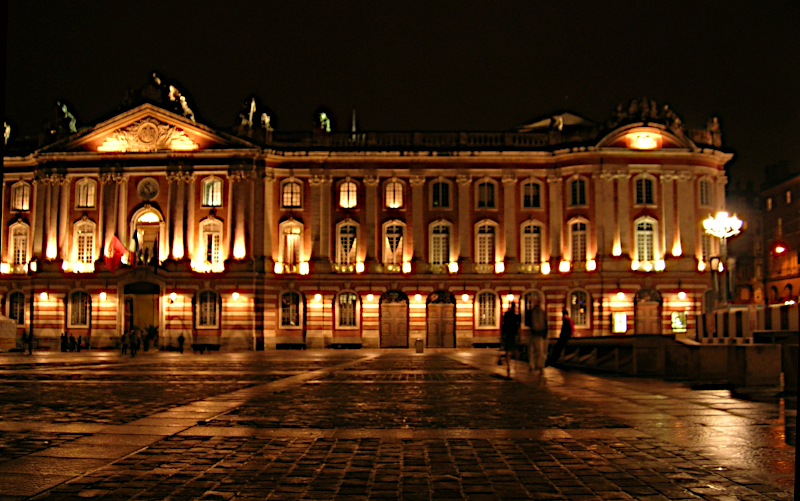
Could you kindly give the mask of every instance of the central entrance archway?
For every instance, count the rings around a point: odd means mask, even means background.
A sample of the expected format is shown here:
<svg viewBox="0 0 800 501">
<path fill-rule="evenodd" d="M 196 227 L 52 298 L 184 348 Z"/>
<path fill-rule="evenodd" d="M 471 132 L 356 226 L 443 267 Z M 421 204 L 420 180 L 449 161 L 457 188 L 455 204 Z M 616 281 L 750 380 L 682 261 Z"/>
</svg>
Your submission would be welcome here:
<svg viewBox="0 0 800 501">
<path fill-rule="evenodd" d="M 661 312 L 662 298 L 659 292 L 653 289 L 643 289 L 638 291 L 635 297 L 635 311 L 634 318 L 635 322 L 634 329 L 635 334 L 662 334 L 661 317 Z"/>
<path fill-rule="evenodd" d="M 380 348 L 402 347 L 404 348 L 408 347 L 408 309 L 409 301 L 407 295 L 401 291 L 393 290 L 395 291 L 388 291 L 381 296 L 380 301 Z"/>
<path fill-rule="evenodd" d="M 159 301 L 161 293 L 160 285 L 142 281 L 128 284 L 124 286 L 124 331 L 129 332 L 134 329 L 138 329 L 143 338 L 148 331 L 149 326 L 159 328 Z M 151 339 L 148 341 L 155 341 L 155 339 Z"/>
<path fill-rule="evenodd" d="M 441 290 L 432 292 L 428 297 L 426 310 L 427 320 L 427 347 L 432 348 L 455 348 L 456 344 L 455 339 L 455 297 L 449 291 Z"/>
</svg>

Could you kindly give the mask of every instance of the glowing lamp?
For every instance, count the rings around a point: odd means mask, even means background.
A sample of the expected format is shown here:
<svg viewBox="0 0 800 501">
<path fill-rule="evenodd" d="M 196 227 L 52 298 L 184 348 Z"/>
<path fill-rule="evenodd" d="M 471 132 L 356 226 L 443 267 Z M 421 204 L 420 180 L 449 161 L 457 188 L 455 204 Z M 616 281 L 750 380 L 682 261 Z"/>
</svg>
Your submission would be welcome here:
<svg viewBox="0 0 800 501">
<path fill-rule="evenodd" d="M 653 264 L 650 262 L 645 262 L 642 266 L 645 272 L 649 272 L 653 270 Z"/>
<path fill-rule="evenodd" d="M 513 293 L 509 293 L 506 298 L 510 302 L 514 300 L 514 295 Z"/>
<path fill-rule="evenodd" d="M 39 296 L 41 300 L 47 300 L 48 298 L 48 294 L 46 291 L 42 291 Z"/>
<path fill-rule="evenodd" d="M 370 302 L 374 300 L 374 295 L 372 294 L 368 294 L 367 297 L 367 301 L 371 301 Z"/>
<path fill-rule="evenodd" d="M 461 297 L 463 302 L 468 302 L 469 298 L 469 295 L 467 293 L 463 293 Z"/>
<path fill-rule="evenodd" d="M 794 305 L 795 303 L 795 301 L 793 300 L 788 300 L 783 304 L 788 305 Z"/>
<path fill-rule="evenodd" d="M 177 293 L 173 291 L 169 295 L 169 300 L 174 303 L 177 299 Z"/>
<path fill-rule="evenodd" d="M 565 260 L 561 260 L 559 264 L 559 272 L 564 273 L 566 273 L 570 271 L 570 262 Z"/>
<path fill-rule="evenodd" d="M 544 262 L 543 264 L 542 262 L 540 269 L 542 274 L 546 275 L 550 274 L 551 270 L 551 267 L 549 262 Z"/>
<path fill-rule="evenodd" d="M 595 260 L 593 259 L 586 262 L 586 270 L 589 271 L 595 271 L 597 268 L 597 264 Z"/>
<path fill-rule="evenodd" d="M 451 273 L 457 273 L 459 269 L 458 263 L 456 262 L 450 262 L 448 265 L 448 271 Z"/>
<path fill-rule="evenodd" d="M 711 215 L 702 222 L 706 233 L 721 239 L 725 239 L 736 235 L 740 232 L 743 222 L 735 215 L 731 216 L 726 212 L 718 212 L 713 218 Z"/>
<path fill-rule="evenodd" d="M 678 294 L 679 299 L 684 300 L 685 300 L 687 296 L 686 292 L 682 291 L 681 290 Z"/>
<path fill-rule="evenodd" d="M 6 274 L 10 273 L 11 268 L 9 263 L 3 262 L 4 263 L 0 263 L 0 273 Z"/>
<path fill-rule="evenodd" d="M 36 260 L 34 260 L 29 263 L 29 268 L 31 272 L 37 272 L 38 268 L 38 264 Z"/>
<path fill-rule="evenodd" d="M 244 258 L 246 254 L 245 248 L 243 243 L 237 243 L 234 247 L 233 256 L 235 259 L 240 260 Z"/>
<path fill-rule="evenodd" d="M 315 293 L 314 299 L 315 301 L 320 302 L 322 298 L 322 295 L 318 293 L 316 295 Z"/>
<path fill-rule="evenodd" d="M 234 301 L 237 301 L 239 299 L 240 295 L 238 291 L 236 291 L 232 293 L 232 296 L 231 296 Z"/>
<path fill-rule="evenodd" d="M 633 260 L 631 264 L 631 268 L 633 271 L 637 271 L 638 270 L 640 266 L 640 262 L 637 260 Z"/>
<path fill-rule="evenodd" d="M 658 271 L 664 271 L 666 266 L 665 264 L 665 260 L 661 259 L 662 260 L 657 260 L 655 263 L 655 270 Z"/>
<path fill-rule="evenodd" d="M 300 262 L 299 265 L 299 273 L 302 275 L 308 275 L 309 273 L 309 263 L 307 262 Z"/>
<path fill-rule="evenodd" d="M 783 254 L 787 250 L 785 246 L 778 244 L 780 245 L 775 246 L 774 251 L 777 254 Z"/>
<path fill-rule="evenodd" d="M 706 267 L 706 263 L 703 261 L 698 261 L 698 265 L 697 267 L 698 271 L 702 272 L 705 271 Z"/>
<path fill-rule="evenodd" d="M 355 268 L 357 273 L 363 273 L 365 270 L 365 266 L 364 262 L 357 262 Z"/>
<path fill-rule="evenodd" d="M 404 273 L 406 274 L 411 272 L 411 263 L 409 262 L 406 262 L 402 263 L 402 273 Z"/>
<path fill-rule="evenodd" d="M 46 258 L 49 260 L 55 259 L 57 255 L 57 251 L 55 242 L 51 242 L 53 243 L 48 243 L 46 251 Z"/>
<path fill-rule="evenodd" d="M 415 300 L 415 301 L 419 302 L 423 299 L 422 298 L 421 294 L 418 293 L 414 296 Z"/>
<path fill-rule="evenodd" d="M 276 262 L 274 265 L 274 273 L 278 274 L 282 274 L 283 272 L 283 264 L 279 262 Z"/>
<path fill-rule="evenodd" d="M 724 270 L 724 266 L 722 261 L 720 260 L 719 264 L 718 265 L 718 272 L 722 273 Z"/>
<path fill-rule="evenodd" d="M 499 274 L 504 272 L 505 271 L 505 267 L 504 262 L 496 262 L 495 265 L 495 273 Z"/>
<path fill-rule="evenodd" d="M 99 295 L 99 299 L 102 301 L 105 301 L 107 298 L 107 294 L 105 291 L 101 291 Z"/>
<path fill-rule="evenodd" d="M 622 292 L 618 292 L 616 295 L 617 299 L 621 300 L 625 299 L 625 294 Z"/>
</svg>

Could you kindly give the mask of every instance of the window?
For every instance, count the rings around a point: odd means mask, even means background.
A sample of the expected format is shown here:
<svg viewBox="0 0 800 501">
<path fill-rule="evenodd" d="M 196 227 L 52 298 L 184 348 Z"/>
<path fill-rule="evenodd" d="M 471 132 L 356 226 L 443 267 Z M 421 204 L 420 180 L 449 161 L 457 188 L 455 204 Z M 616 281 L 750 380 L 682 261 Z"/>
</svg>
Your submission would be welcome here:
<svg viewBox="0 0 800 501">
<path fill-rule="evenodd" d="M 206 259 L 204 260 L 212 265 L 219 265 L 223 263 L 222 250 L 222 223 L 214 219 L 212 220 L 207 220 L 201 224 L 201 242 L 202 250 L 201 255 Z"/>
<path fill-rule="evenodd" d="M 475 263 L 481 265 L 494 264 L 495 260 L 495 239 L 496 225 L 491 222 L 485 222 L 478 225 L 476 239 L 476 258 Z"/>
<path fill-rule="evenodd" d="M 15 211 L 26 211 L 30 210 L 30 185 L 24 182 L 20 182 L 13 185 L 11 191 L 11 209 Z"/>
<path fill-rule="evenodd" d="M 302 207 L 301 202 L 302 200 L 301 195 L 302 185 L 297 181 L 286 181 L 282 187 L 282 196 L 281 201 L 283 209 L 293 209 Z"/>
<path fill-rule="evenodd" d="M 357 203 L 357 187 L 355 183 L 351 181 L 345 181 L 340 185 L 339 192 L 340 197 L 339 202 L 340 207 L 345 208 L 352 208 L 356 207 Z"/>
<path fill-rule="evenodd" d="M 643 221 L 637 224 L 636 229 L 637 257 L 639 261 L 654 261 L 654 226 L 651 222 Z"/>
<path fill-rule="evenodd" d="M 789 190 L 787 190 L 785 196 L 787 206 L 788 204 L 789 206 L 792 202 L 792 192 Z"/>
<path fill-rule="evenodd" d="M 208 207 L 220 207 L 222 204 L 222 180 L 215 177 L 205 178 L 202 184 L 202 205 Z"/>
<path fill-rule="evenodd" d="M 495 185 L 492 181 L 486 180 L 478 183 L 477 188 L 478 192 L 477 203 L 477 208 L 495 208 Z"/>
<path fill-rule="evenodd" d="M 9 295 L 8 302 L 8 317 L 16 322 L 17 325 L 24 325 L 25 307 L 25 295 L 21 292 L 13 292 Z"/>
<path fill-rule="evenodd" d="M 203 291 L 198 294 L 197 305 L 197 328 L 215 328 L 219 326 L 218 310 L 219 301 L 219 297 L 217 293 L 213 291 Z"/>
<path fill-rule="evenodd" d="M 577 327 L 588 327 L 589 321 L 589 297 L 587 293 L 583 291 L 574 291 L 569 295 L 568 302 L 568 308 L 570 316 Z"/>
<path fill-rule="evenodd" d="M 612 312 L 612 332 L 616 334 L 621 334 L 627 332 L 627 314 L 624 312 Z"/>
<path fill-rule="evenodd" d="M 653 180 L 649 178 L 641 177 L 635 180 L 636 196 L 636 204 L 654 204 L 653 191 Z"/>
<path fill-rule="evenodd" d="M 575 179 L 570 183 L 571 195 L 571 206 L 579 206 L 586 205 L 586 185 L 585 180 L 581 179 Z"/>
<path fill-rule="evenodd" d="M 571 257 L 573 262 L 582 262 L 586 260 L 587 244 L 587 227 L 586 223 L 580 222 L 576 222 L 571 225 L 571 230 L 570 234 L 571 238 Z"/>
<path fill-rule="evenodd" d="M 541 208 L 541 199 L 540 195 L 541 185 L 537 182 L 531 182 L 523 183 L 522 190 L 522 207 L 528 209 L 534 209 Z"/>
<path fill-rule="evenodd" d="M 541 225 L 529 221 L 522 226 L 521 251 L 521 262 L 524 264 L 540 264 L 541 260 Z"/>
<path fill-rule="evenodd" d="M 356 294 L 352 292 L 343 292 L 338 295 L 336 303 L 337 311 L 337 323 L 338 327 L 357 327 L 357 309 L 358 299 Z"/>
<path fill-rule="evenodd" d="M 396 265 L 402 263 L 403 255 L 403 242 L 404 224 L 397 222 L 389 222 L 384 225 L 384 249 L 383 256 L 385 265 Z"/>
<path fill-rule="evenodd" d="M 280 224 L 281 239 L 282 249 L 281 247 L 282 262 L 290 267 L 299 264 L 301 260 L 301 255 L 303 231 L 303 225 L 298 221 L 291 219 Z M 291 269 L 287 271 L 298 271 Z"/>
<path fill-rule="evenodd" d="M 85 264 L 94 264 L 94 240 L 95 224 L 90 221 L 84 220 L 76 224 L 74 236 L 74 243 L 77 260 L 77 262 Z"/>
<path fill-rule="evenodd" d="M 336 262 L 340 265 L 353 265 L 356 261 L 357 238 L 358 232 L 358 225 L 354 222 L 350 221 L 346 221 L 339 224 L 338 229 L 336 256 Z"/>
<path fill-rule="evenodd" d="M 771 211 L 772 209 L 772 198 L 767 198 L 766 201 L 766 209 L 767 211 Z"/>
<path fill-rule="evenodd" d="M 395 209 L 403 207 L 403 184 L 396 179 L 391 179 L 385 186 L 385 204 L 387 208 Z"/>
<path fill-rule="evenodd" d="M 699 200 L 701 206 L 711 206 L 711 201 L 712 197 L 711 190 L 711 181 L 704 179 L 699 182 Z"/>
<path fill-rule="evenodd" d="M 449 198 L 450 184 L 444 181 L 437 181 L 432 184 L 431 197 L 431 204 L 432 208 L 450 208 L 450 200 Z"/>
<path fill-rule="evenodd" d="M 710 262 L 711 254 L 711 239 L 710 235 L 703 233 L 701 236 L 701 253 L 702 261 L 708 263 Z"/>
<path fill-rule="evenodd" d="M 27 224 L 22 223 L 18 223 L 11 226 L 10 232 L 11 236 L 12 250 L 11 256 L 12 262 L 11 264 L 15 266 L 23 266 L 27 264 L 28 260 L 27 254 L 28 250 L 29 228 Z"/>
<path fill-rule="evenodd" d="M 297 292 L 287 292 L 281 295 L 281 327 L 301 327 L 301 295 Z"/>
<path fill-rule="evenodd" d="M 89 296 L 86 292 L 80 291 L 76 291 L 69 295 L 69 327 L 89 327 L 89 322 L 90 300 Z"/>
<path fill-rule="evenodd" d="M 671 312 L 671 327 L 673 332 L 678 333 L 683 333 L 687 332 L 688 326 L 686 312 Z"/>
<path fill-rule="evenodd" d="M 450 261 L 450 227 L 449 223 L 442 221 L 432 223 L 430 230 L 430 251 L 429 262 L 433 265 L 447 265 Z"/>
<path fill-rule="evenodd" d="M 76 192 L 76 207 L 81 209 L 88 208 L 96 208 L 96 199 L 97 185 L 95 181 L 88 179 L 84 179 L 77 182 L 75 190 Z"/>
<path fill-rule="evenodd" d="M 498 326 L 497 303 L 497 296 L 494 292 L 486 291 L 478 294 L 477 297 L 477 323 L 478 328 L 495 328 Z"/>
</svg>

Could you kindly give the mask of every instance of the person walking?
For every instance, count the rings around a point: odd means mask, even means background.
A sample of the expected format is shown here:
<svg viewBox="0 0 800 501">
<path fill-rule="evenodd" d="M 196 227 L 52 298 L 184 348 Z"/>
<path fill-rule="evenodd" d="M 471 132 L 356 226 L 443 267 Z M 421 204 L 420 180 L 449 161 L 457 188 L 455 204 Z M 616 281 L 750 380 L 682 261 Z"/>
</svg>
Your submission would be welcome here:
<svg viewBox="0 0 800 501">
<path fill-rule="evenodd" d="M 139 342 L 140 342 L 138 333 L 135 329 L 130 332 L 130 347 L 131 357 L 135 357 L 138 350 Z"/>
<path fill-rule="evenodd" d="M 76 349 L 76 340 L 73 334 L 69 334 L 68 338 L 69 340 L 69 351 L 73 353 Z"/>
<path fill-rule="evenodd" d="M 127 354 L 128 347 L 128 343 L 129 335 L 125 332 L 124 331 L 120 339 L 121 349 L 121 353 L 122 355 Z"/>
<path fill-rule="evenodd" d="M 541 374 L 544 369 L 547 356 L 546 344 L 547 332 L 547 323 L 546 314 L 540 304 L 536 303 L 533 308 L 526 311 L 526 323 L 530 331 L 528 351 L 529 372 L 536 370 Z"/>
<path fill-rule="evenodd" d="M 574 331 L 574 324 L 568 312 L 565 308 L 562 312 L 563 315 L 562 326 L 559 338 L 546 362 L 546 366 L 551 366 L 560 358 L 561 354 L 567 343 L 572 336 Z"/>
<path fill-rule="evenodd" d="M 183 333 L 181 333 L 177 339 L 179 347 L 179 352 L 182 354 L 184 351 L 184 345 L 185 339 L 183 335 Z"/>
<path fill-rule="evenodd" d="M 507 376 L 510 377 L 510 362 L 511 356 L 516 348 L 516 339 L 519 332 L 519 328 L 520 320 L 519 315 L 516 313 L 515 304 L 513 301 L 509 303 L 509 309 L 504 313 L 501 325 L 501 340 L 504 353 L 499 356 L 498 365 L 502 364 L 502 359 L 505 357 L 507 369 Z"/>
<path fill-rule="evenodd" d="M 68 338 L 66 332 L 64 332 L 61 337 L 60 340 L 60 346 L 61 352 L 66 352 L 68 349 Z"/>
</svg>

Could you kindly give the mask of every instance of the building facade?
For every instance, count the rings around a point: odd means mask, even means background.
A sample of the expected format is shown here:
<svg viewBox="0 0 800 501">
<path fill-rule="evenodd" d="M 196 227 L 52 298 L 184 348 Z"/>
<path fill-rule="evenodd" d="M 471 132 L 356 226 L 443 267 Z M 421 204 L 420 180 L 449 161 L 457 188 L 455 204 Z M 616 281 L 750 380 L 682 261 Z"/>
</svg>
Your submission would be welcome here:
<svg viewBox="0 0 800 501">
<path fill-rule="evenodd" d="M 146 103 L 31 152 L 7 152 L 4 158 L 0 295 L 4 314 L 17 321 L 19 334 L 32 330 L 40 345 L 55 347 L 62 331 L 88 339 L 93 347 L 113 347 L 124 330 L 156 328 L 160 346 L 174 345 L 181 334 L 190 342 L 228 349 L 266 349 L 284 346 L 407 347 L 421 337 L 429 347 L 480 346 L 499 342 L 501 314 L 512 300 L 526 310 L 538 302 L 547 310 L 551 337 L 559 333 L 562 308 L 570 311 L 578 337 L 640 333 L 693 335 L 711 283 L 708 262 L 719 244 L 703 232 L 701 220 L 725 207 L 725 165 L 732 155 L 721 150 L 714 131 L 688 131 L 659 114 L 629 113 L 601 126 L 563 114 L 514 132 L 392 133 L 282 133 L 250 123 L 229 133 L 214 129 L 153 103 Z"/>
</svg>

